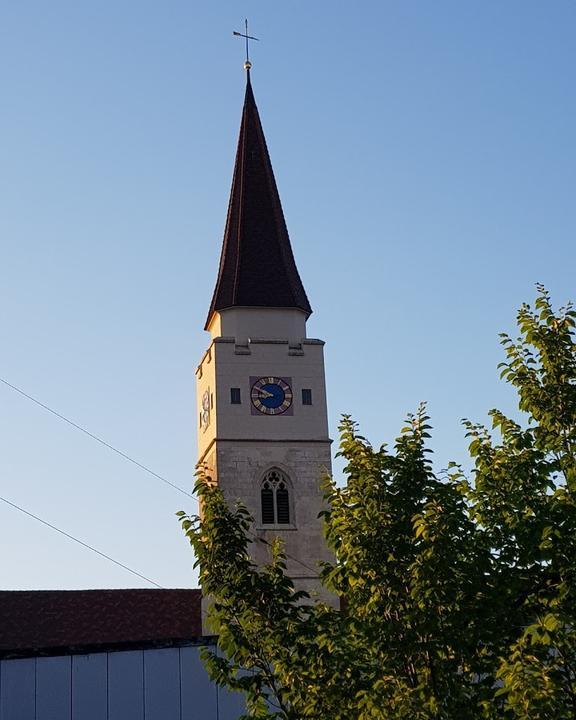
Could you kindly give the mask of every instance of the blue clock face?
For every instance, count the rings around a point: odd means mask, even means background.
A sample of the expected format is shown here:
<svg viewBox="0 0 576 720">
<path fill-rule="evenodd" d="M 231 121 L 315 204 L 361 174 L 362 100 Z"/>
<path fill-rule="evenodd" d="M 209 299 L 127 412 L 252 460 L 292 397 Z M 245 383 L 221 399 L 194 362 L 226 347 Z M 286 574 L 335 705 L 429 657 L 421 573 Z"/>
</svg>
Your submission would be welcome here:
<svg viewBox="0 0 576 720">
<path fill-rule="evenodd" d="M 285 412 L 291 405 L 292 401 L 292 391 L 289 385 L 285 381 L 280 378 L 271 376 L 260 378 L 253 384 L 251 391 L 251 400 L 254 407 L 261 413 L 270 415 L 281 414 Z"/>
</svg>

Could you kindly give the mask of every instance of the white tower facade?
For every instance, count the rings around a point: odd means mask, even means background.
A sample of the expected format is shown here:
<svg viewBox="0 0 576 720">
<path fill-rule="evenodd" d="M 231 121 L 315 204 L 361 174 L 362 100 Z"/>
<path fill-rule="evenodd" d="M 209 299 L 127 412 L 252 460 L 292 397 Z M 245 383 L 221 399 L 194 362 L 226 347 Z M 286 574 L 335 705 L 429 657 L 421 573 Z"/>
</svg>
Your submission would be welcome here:
<svg viewBox="0 0 576 720">
<path fill-rule="evenodd" d="M 331 471 L 323 350 L 324 342 L 306 337 L 306 320 L 312 311 L 296 268 L 248 72 L 247 86 L 225 233 L 217 282 L 206 325 L 212 339 L 197 369 L 198 427 L 198 460 L 206 466 L 230 502 L 243 501 L 254 518 L 252 553 L 256 563 L 265 562 L 269 551 L 266 544 L 278 535 L 284 541 L 288 558 L 288 571 L 298 587 L 330 601 L 321 591 L 318 580 L 319 562 L 329 559 L 318 515 L 322 508 L 321 478 Z"/>
</svg>

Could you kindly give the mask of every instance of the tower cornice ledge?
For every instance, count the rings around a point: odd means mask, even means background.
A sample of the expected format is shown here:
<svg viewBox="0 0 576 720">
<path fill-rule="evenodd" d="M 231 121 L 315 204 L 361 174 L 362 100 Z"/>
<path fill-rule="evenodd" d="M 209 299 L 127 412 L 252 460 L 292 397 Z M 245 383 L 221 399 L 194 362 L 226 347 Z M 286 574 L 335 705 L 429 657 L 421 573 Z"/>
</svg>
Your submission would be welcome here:
<svg viewBox="0 0 576 720">
<path fill-rule="evenodd" d="M 216 443 L 222 444 L 227 442 L 235 444 L 249 443 L 250 444 L 275 444 L 282 445 L 287 444 L 294 445 L 303 444 L 326 445 L 331 446 L 334 440 L 330 438 L 320 439 L 284 439 L 280 438 L 276 439 L 256 438 L 238 438 L 214 437 L 207 446 L 199 457 L 197 465 L 202 464 L 204 460 Z"/>
</svg>

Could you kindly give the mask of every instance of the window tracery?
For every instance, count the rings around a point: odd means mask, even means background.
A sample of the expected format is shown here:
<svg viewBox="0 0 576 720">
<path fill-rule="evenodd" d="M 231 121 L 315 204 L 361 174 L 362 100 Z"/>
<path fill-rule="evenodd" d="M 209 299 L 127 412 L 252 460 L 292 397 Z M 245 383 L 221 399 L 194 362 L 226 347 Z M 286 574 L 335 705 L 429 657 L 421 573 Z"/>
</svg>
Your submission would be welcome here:
<svg viewBox="0 0 576 720">
<path fill-rule="evenodd" d="M 264 477 L 261 487 L 261 514 L 262 524 L 267 525 L 289 525 L 291 521 L 290 518 L 290 502 L 289 485 L 287 477 L 279 470 L 274 468 L 268 471 Z"/>
</svg>

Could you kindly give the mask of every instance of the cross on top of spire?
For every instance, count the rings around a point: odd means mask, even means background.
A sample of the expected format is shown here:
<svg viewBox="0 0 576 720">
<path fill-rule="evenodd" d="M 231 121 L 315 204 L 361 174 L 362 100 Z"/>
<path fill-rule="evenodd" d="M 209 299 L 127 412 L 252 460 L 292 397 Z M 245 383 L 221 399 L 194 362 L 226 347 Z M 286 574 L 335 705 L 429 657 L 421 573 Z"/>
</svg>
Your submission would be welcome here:
<svg viewBox="0 0 576 720">
<path fill-rule="evenodd" d="M 244 68 L 248 71 L 253 67 L 249 58 L 249 40 L 258 41 L 260 39 L 248 34 L 248 21 L 249 20 L 245 19 L 245 34 L 234 30 L 232 35 L 245 38 L 246 55 L 246 59 L 244 64 Z"/>
</svg>

